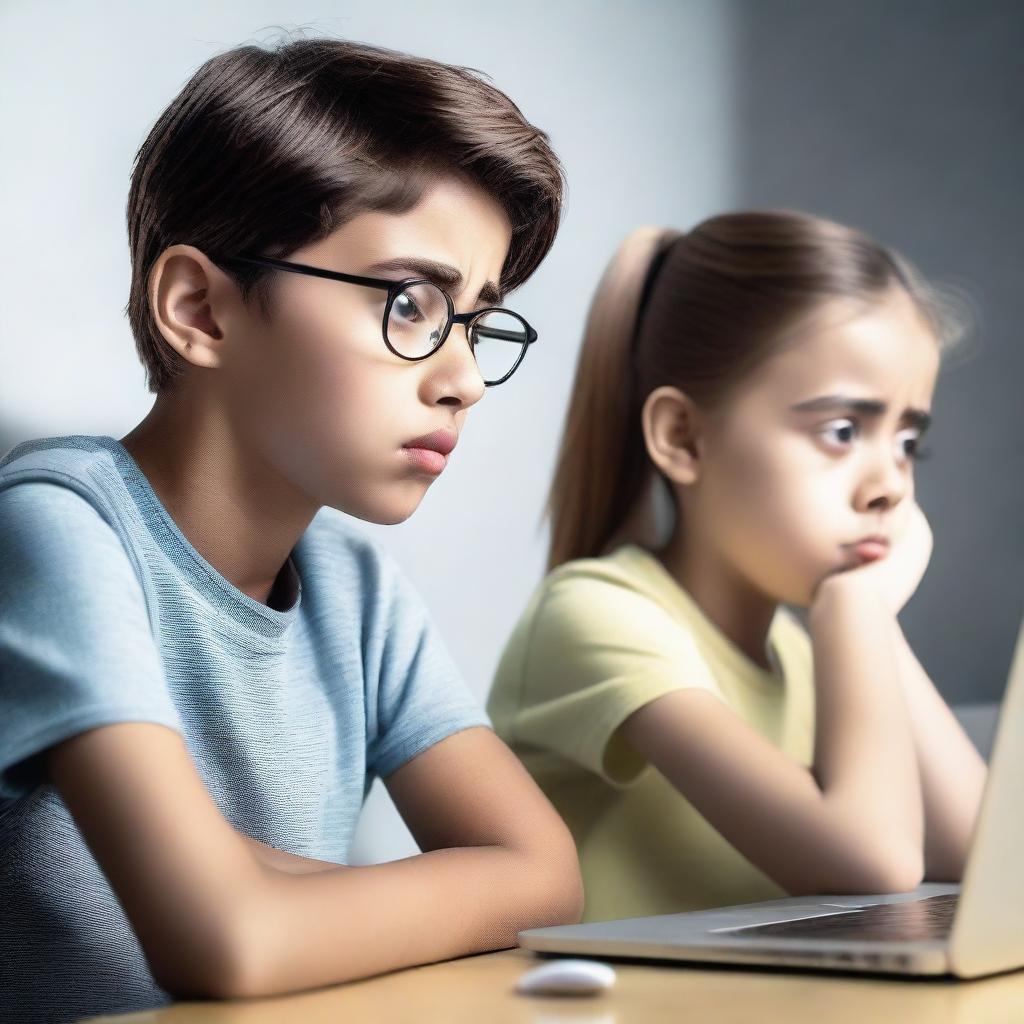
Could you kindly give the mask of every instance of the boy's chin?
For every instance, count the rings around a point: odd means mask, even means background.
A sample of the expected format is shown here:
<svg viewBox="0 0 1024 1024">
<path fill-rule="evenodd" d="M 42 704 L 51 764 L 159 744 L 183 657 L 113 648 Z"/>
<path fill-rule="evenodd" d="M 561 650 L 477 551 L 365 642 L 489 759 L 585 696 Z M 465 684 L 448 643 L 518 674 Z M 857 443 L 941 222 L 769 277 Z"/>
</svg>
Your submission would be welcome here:
<svg viewBox="0 0 1024 1024">
<path fill-rule="evenodd" d="M 415 509 L 414 508 L 401 513 L 382 514 L 372 518 L 364 517 L 369 522 L 382 526 L 397 525 L 403 523 L 411 516 Z"/>
<path fill-rule="evenodd" d="M 382 526 L 402 524 L 418 509 L 424 495 L 421 491 L 415 494 L 393 495 L 376 495 L 368 496 L 363 501 L 346 503 L 335 505 L 340 511 L 369 523 Z"/>
</svg>

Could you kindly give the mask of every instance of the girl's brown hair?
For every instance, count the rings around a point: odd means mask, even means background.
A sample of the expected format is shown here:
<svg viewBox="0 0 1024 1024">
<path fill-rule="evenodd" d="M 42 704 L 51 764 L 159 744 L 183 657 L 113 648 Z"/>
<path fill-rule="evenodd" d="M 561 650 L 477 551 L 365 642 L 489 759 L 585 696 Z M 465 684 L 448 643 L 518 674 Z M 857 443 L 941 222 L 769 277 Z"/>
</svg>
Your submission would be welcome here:
<svg viewBox="0 0 1024 1024">
<path fill-rule="evenodd" d="M 590 309 L 547 510 L 552 520 L 548 571 L 569 560 L 600 555 L 646 493 L 654 472 L 642 434 L 641 411 L 648 394 L 667 383 L 681 388 L 699 407 L 711 409 L 774 351 L 786 328 L 825 299 L 840 297 L 870 303 L 896 286 L 908 292 L 944 346 L 952 323 L 942 300 L 901 257 L 858 231 L 823 219 L 786 211 L 733 213 L 709 218 L 687 233 L 646 227 L 628 235 L 604 273 Z"/>
<path fill-rule="evenodd" d="M 213 57 L 199 68 L 155 124 L 136 156 L 126 211 L 133 277 L 126 310 L 151 392 L 164 390 L 182 374 L 183 361 L 162 339 L 150 313 L 147 291 L 150 272 L 161 251 L 176 242 L 194 245 L 212 258 L 255 253 L 280 257 L 324 237 L 355 215 L 371 209 L 402 213 L 416 204 L 432 175 L 464 175 L 495 199 L 508 215 L 514 232 L 500 282 L 504 291 L 514 289 L 528 278 L 551 247 L 559 222 L 564 182 L 562 170 L 545 133 L 530 124 L 511 100 L 474 71 L 363 44 L 331 39 L 302 39 L 268 50 L 249 44 Z M 264 314 L 269 314 L 268 270 L 256 267 L 242 271 L 223 268 L 238 280 L 246 302 L 255 293 Z"/>
</svg>

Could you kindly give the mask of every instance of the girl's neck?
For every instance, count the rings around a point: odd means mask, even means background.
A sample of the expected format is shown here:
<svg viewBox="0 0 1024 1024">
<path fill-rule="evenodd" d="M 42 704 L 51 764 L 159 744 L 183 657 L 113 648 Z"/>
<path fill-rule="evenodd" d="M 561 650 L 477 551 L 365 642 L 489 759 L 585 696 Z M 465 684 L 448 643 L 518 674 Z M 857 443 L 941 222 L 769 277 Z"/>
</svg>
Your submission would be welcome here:
<svg viewBox="0 0 1024 1024">
<path fill-rule="evenodd" d="M 769 630 L 778 604 L 748 583 L 709 545 L 688 542 L 685 530 L 675 529 L 663 548 L 654 552 L 670 574 L 691 597 L 709 620 L 741 651 L 759 667 L 771 670 L 766 648 Z"/>
</svg>

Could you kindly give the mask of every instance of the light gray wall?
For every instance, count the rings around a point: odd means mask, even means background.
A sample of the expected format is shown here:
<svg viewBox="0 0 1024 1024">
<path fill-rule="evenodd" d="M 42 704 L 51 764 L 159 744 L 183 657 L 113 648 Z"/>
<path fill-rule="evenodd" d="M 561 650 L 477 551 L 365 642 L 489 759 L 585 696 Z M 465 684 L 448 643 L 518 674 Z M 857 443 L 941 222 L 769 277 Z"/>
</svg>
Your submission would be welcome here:
<svg viewBox="0 0 1024 1024">
<path fill-rule="evenodd" d="M 932 523 L 936 546 L 928 572 L 902 618 L 910 642 L 946 699 L 957 704 L 1000 699 L 1024 605 L 1024 462 L 1021 441 L 1024 430 L 1024 351 L 1020 331 L 1024 269 L 1024 7 L 1018 0 L 860 0 L 850 3 L 809 0 L 749 0 L 735 5 L 734 118 L 738 205 L 797 207 L 860 227 L 908 255 L 928 276 L 951 283 L 970 295 L 978 323 L 974 338 L 941 378 L 933 408 L 936 419 L 927 443 L 934 455 L 917 469 L 921 503 Z"/>
</svg>

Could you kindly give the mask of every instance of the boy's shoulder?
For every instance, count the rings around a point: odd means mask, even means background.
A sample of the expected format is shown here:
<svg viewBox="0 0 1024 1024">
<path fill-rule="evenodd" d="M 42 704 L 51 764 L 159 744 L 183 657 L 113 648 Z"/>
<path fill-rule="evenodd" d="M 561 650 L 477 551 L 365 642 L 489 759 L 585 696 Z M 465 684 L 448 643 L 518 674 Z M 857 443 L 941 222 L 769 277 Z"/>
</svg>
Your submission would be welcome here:
<svg viewBox="0 0 1024 1024">
<path fill-rule="evenodd" d="M 112 520 L 116 509 L 128 498 L 127 486 L 116 464 L 115 442 L 112 438 L 90 435 L 64 435 L 31 439 L 18 444 L 0 459 L 0 495 L 16 485 L 26 483 L 46 483 L 59 485 L 81 497 L 106 519 Z M 44 492 L 34 490 L 35 503 L 50 500 L 41 496 Z"/>
<path fill-rule="evenodd" d="M 27 478 L 66 477 L 86 480 L 100 467 L 105 465 L 113 467 L 112 449 L 113 439 L 96 435 L 63 435 L 37 438 L 20 442 L 0 458 L 0 487 Z"/>
</svg>

